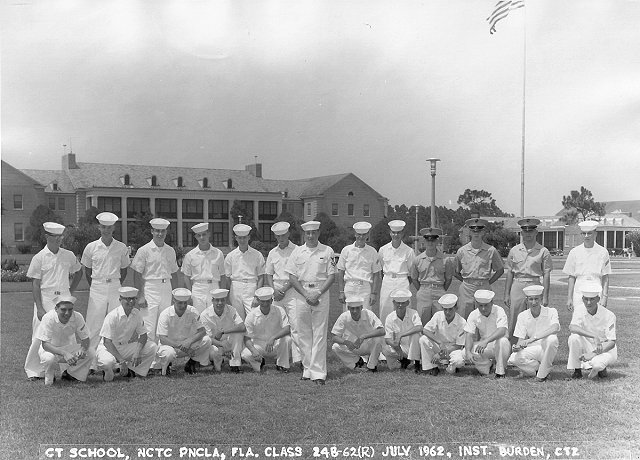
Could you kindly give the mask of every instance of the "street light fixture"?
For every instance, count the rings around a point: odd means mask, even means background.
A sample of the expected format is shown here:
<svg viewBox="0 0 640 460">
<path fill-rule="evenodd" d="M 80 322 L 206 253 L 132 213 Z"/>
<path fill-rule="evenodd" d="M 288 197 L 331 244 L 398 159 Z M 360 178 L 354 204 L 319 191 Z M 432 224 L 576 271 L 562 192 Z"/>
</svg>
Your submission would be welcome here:
<svg viewBox="0 0 640 460">
<path fill-rule="evenodd" d="M 435 213 L 435 187 L 436 167 L 436 163 L 441 160 L 437 158 L 430 158 L 426 160 L 430 163 L 430 170 L 432 179 L 431 202 L 431 222 L 430 226 L 434 228 L 436 224 Z"/>
</svg>

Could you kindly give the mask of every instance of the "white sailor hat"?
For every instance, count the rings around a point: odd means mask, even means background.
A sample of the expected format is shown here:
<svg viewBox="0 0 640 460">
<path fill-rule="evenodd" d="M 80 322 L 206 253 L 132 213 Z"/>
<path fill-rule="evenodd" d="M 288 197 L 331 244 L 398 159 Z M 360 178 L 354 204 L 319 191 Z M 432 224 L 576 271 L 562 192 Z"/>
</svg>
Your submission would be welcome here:
<svg viewBox="0 0 640 460">
<path fill-rule="evenodd" d="M 211 290 L 210 293 L 214 299 L 226 298 L 230 290 L 226 289 L 217 288 Z"/>
<path fill-rule="evenodd" d="M 602 289 L 601 285 L 593 283 L 586 286 L 582 289 L 582 296 L 586 298 L 593 298 L 601 295 Z"/>
<path fill-rule="evenodd" d="M 578 225 L 581 231 L 586 232 L 590 232 L 596 230 L 599 224 L 597 221 L 589 220 L 581 222 Z"/>
<path fill-rule="evenodd" d="M 404 289 L 400 288 L 395 290 L 391 292 L 390 297 L 393 301 L 400 302 L 400 303 L 408 301 L 412 296 L 412 294 L 408 289 Z"/>
<path fill-rule="evenodd" d="M 433 228 L 429 227 L 431 228 L 425 228 L 421 229 L 419 233 L 426 239 L 434 239 L 438 238 L 442 234 L 442 230 L 438 228 Z"/>
<path fill-rule="evenodd" d="M 45 231 L 46 232 L 53 235 L 62 235 L 64 231 L 65 227 L 65 226 L 55 222 L 46 222 L 42 224 Z"/>
<path fill-rule="evenodd" d="M 484 219 L 480 218 L 470 218 L 465 221 L 465 225 L 469 228 L 477 227 L 482 228 L 486 227 L 488 225 L 488 221 Z"/>
<path fill-rule="evenodd" d="M 185 288 L 177 288 L 172 291 L 173 296 L 176 300 L 181 301 L 188 301 L 191 297 L 192 294 L 190 290 Z"/>
<path fill-rule="evenodd" d="M 488 290 L 477 290 L 474 294 L 474 296 L 475 300 L 482 304 L 486 304 L 491 302 L 496 294 L 492 291 Z"/>
<path fill-rule="evenodd" d="M 164 219 L 160 218 L 155 218 L 150 221 L 152 228 L 159 230 L 163 230 L 165 229 L 169 226 L 170 222 Z"/>
<path fill-rule="evenodd" d="M 523 293 L 527 296 L 538 296 L 542 295 L 544 291 L 544 287 L 540 285 L 531 285 L 524 288 L 523 289 Z"/>
<path fill-rule="evenodd" d="M 120 296 L 127 298 L 136 297 L 138 293 L 139 292 L 137 288 L 125 286 L 126 287 L 120 287 L 118 290 Z"/>
<path fill-rule="evenodd" d="M 388 223 L 390 230 L 395 232 L 399 232 L 403 230 L 406 224 L 404 221 L 400 220 L 393 220 Z"/>
<path fill-rule="evenodd" d="M 75 304 L 75 303 L 77 299 L 73 296 L 69 294 L 61 294 L 63 295 L 58 295 L 54 300 L 55 305 L 57 305 L 61 303 L 68 303 Z"/>
<path fill-rule="evenodd" d="M 251 228 L 249 225 L 243 224 L 238 224 L 233 227 L 233 231 L 236 236 L 246 236 L 250 234 Z"/>
<path fill-rule="evenodd" d="M 107 226 L 111 226 L 115 224 L 119 219 L 118 216 L 113 213 L 109 212 L 103 212 L 98 214 L 97 214 L 96 218 L 101 225 Z"/>
<path fill-rule="evenodd" d="M 347 307 L 351 307 L 364 306 L 364 298 L 363 298 L 359 296 L 350 296 L 345 299 L 345 300 Z"/>
<path fill-rule="evenodd" d="M 290 226 L 289 222 L 277 222 L 271 226 L 271 230 L 274 234 L 279 236 L 282 235 L 286 234 L 289 230 Z"/>
<path fill-rule="evenodd" d="M 301 225 L 302 230 L 306 232 L 307 231 L 309 231 L 318 230 L 320 226 L 320 222 L 318 221 L 309 221 L 302 224 Z"/>
<path fill-rule="evenodd" d="M 353 228 L 357 234 L 366 234 L 370 230 L 372 226 L 370 223 L 362 221 L 363 222 L 357 222 L 353 224 Z"/>
<path fill-rule="evenodd" d="M 539 219 L 530 217 L 528 218 L 524 218 L 517 221 L 518 226 L 519 226 L 523 229 L 532 229 L 537 227 L 541 222 Z"/>
<path fill-rule="evenodd" d="M 273 298 L 274 290 L 274 289 L 268 286 L 267 286 L 259 288 L 255 292 L 255 296 L 260 300 L 269 300 Z"/>
<path fill-rule="evenodd" d="M 450 293 L 446 293 L 448 294 L 445 294 L 439 298 L 438 302 L 442 307 L 446 309 L 453 308 L 455 307 L 458 300 L 458 297 L 454 294 Z"/>
<path fill-rule="evenodd" d="M 197 234 L 202 233 L 208 231 L 209 227 L 209 224 L 205 222 L 192 225 L 191 229 L 193 232 Z"/>
</svg>

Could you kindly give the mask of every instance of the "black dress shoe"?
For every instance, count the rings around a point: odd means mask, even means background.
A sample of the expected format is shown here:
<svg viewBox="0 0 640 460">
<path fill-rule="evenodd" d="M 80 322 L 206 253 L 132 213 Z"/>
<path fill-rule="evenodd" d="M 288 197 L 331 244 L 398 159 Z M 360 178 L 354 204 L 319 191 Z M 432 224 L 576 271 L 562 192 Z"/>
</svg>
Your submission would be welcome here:
<svg viewBox="0 0 640 460">
<path fill-rule="evenodd" d="M 571 377 L 571 379 L 579 379 L 583 378 L 581 369 L 575 369 Z"/>
<path fill-rule="evenodd" d="M 421 368 L 421 364 L 420 360 L 415 360 L 414 365 L 414 372 L 418 374 L 420 374 L 422 370 Z"/>
<path fill-rule="evenodd" d="M 365 363 L 362 357 L 359 357 L 359 359 L 355 364 L 355 368 L 362 368 L 365 364 Z"/>
<path fill-rule="evenodd" d="M 244 372 L 241 368 L 240 366 L 230 366 L 229 368 L 232 373 L 241 374 Z"/>
<path fill-rule="evenodd" d="M 128 369 L 128 372 L 126 376 L 128 378 L 132 378 L 136 377 L 137 374 L 132 370 L 130 369 Z"/>
<path fill-rule="evenodd" d="M 304 377 L 304 376 L 299 379 L 302 381 L 307 381 L 312 380 L 308 377 Z"/>
<path fill-rule="evenodd" d="M 260 366 L 260 371 L 262 371 L 266 364 L 266 362 L 264 358 L 262 358 Z"/>
<path fill-rule="evenodd" d="M 606 369 L 602 369 L 604 370 L 598 372 L 598 376 L 601 378 L 606 378 L 608 375 L 608 373 Z"/>
<path fill-rule="evenodd" d="M 440 368 L 437 367 L 430 369 L 424 372 L 428 374 L 428 375 L 435 376 L 439 375 L 440 370 L 438 369 Z"/>
<path fill-rule="evenodd" d="M 376 371 L 377 373 L 377 366 L 373 367 L 375 368 L 367 368 L 369 372 L 375 373 Z"/>
<path fill-rule="evenodd" d="M 494 379 L 500 379 L 505 378 L 505 374 L 500 374 L 496 373 L 494 377 Z"/>
<path fill-rule="evenodd" d="M 318 385 L 325 385 L 325 383 L 326 383 L 324 379 L 317 379 L 313 381 Z"/>
<path fill-rule="evenodd" d="M 197 363 L 191 359 L 189 359 L 186 364 L 184 368 L 184 371 L 188 374 L 193 374 L 197 373 Z"/>
<path fill-rule="evenodd" d="M 70 381 L 77 381 L 77 379 L 69 374 L 68 373 L 66 370 L 62 373 L 61 378 L 61 380 Z"/>
<path fill-rule="evenodd" d="M 409 364 L 410 364 L 410 360 L 404 357 L 403 358 L 399 360 L 402 369 L 407 369 Z"/>
<path fill-rule="evenodd" d="M 276 365 L 276 369 L 279 371 L 283 373 L 288 373 L 290 372 L 289 368 L 286 368 L 282 366 Z"/>
</svg>

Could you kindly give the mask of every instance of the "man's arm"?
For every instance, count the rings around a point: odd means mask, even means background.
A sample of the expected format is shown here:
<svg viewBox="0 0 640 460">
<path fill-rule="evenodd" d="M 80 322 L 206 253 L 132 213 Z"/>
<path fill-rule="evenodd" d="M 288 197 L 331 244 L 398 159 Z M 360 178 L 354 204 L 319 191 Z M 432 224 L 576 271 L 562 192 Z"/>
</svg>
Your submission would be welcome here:
<svg viewBox="0 0 640 460">
<path fill-rule="evenodd" d="M 36 307 L 36 312 L 38 320 L 42 320 L 42 318 L 46 312 L 45 311 L 42 303 L 41 286 L 41 280 L 33 277 L 32 284 L 32 292 L 34 300 Z"/>
<path fill-rule="evenodd" d="M 575 324 L 570 324 L 569 329 L 570 332 L 575 334 L 594 339 L 596 346 L 595 354 L 600 354 L 612 350 L 616 345 L 616 340 L 610 340 L 605 337 L 599 336 Z"/>
<path fill-rule="evenodd" d="M 504 293 L 504 302 L 507 307 L 511 307 L 511 298 L 510 293 L 513 282 L 514 276 L 512 270 L 507 270 Z"/>
<path fill-rule="evenodd" d="M 88 267 L 85 266 L 84 268 L 85 276 L 87 280 L 88 285 L 91 287 L 92 281 L 92 268 Z"/>
<path fill-rule="evenodd" d="M 144 294 L 145 281 L 141 273 L 136 270 L 133 270 L 134 276 L 134 285 L 138 291 L 138 298 L 137 303 L 141 308 L 146 308 L 146 300 Z"/>
<path fill-rule="evenodd" d="M 378 271 L 373 273 L 373 279 L 372 290 L 370 294 L 370 306 L 376 305 L 375 304 L 378 299 L 381 283 L 381 271 Z"/>
<path fill-rule="evenodd" d="M 500 278 L 504 273 L 504 268 L 498 268 L 494 273 L 489 280 L 489 284 L 492 284 Z"/>
<path fill-rule="evenodd" d="M 543 299 L 542 301 L 543 305 L 548 306 L 549 301 L 550 283 L 551 272 L 549 271 L 545 271 L 543 277 L 543 284 L 544 290 L 543 295 Z"/>
<path fill-rule="evenodd" d="M 341 269 L 338 269 L 337 272 L 337 276 L 336 276 L 339 293 L 338 299 L 340 303 L 345 303 L 346 299 L 346 296 L 344 290 L 344 282 L 345 270 Z"/>
<path fill-rule="evenodd" d="M 602 276 L 602 294 L 600 304 L 605 307 L 607 306 L 608 297 L 609 285 L 609 276 L 610 275 L 606 274 Z"/>
<path fill-rule="evenodd" d="M 574 307 L 573 302 L 573 296 L 575 285 L 576 277 L 571 275 L 569 275 L 568 280 L 568 285 L 567 304 L 567 308 L 569 311 L 573 311 Z"/>
<path fill-rule="evenodd" d="M 76 289 L 83 276 L 83 270 L 80 269 L 74 273 L 70 284 L 70 293 L 73 293 Z"/>
<path fill-rule="evenodd" d="M 535 342 L 543 339 L 547 337 L 560 331 L 560 327 L 559 323 L 554 323 L 548 328 L 540 333 L 530 337 L 526 339 L 518 339 L 518 345 L 525 347 Z"/>
<path fill-rule="evenodd" d="M 491 334 L 487 337 L 477 342 L 476 346 L 476 350 L 478 354 L 482 354 L 485 350 L 488 344 L 500 338 L 505 336 L 507 332 L 507 327 L 499 327 Z"/>
<path fill-rule="evenodd" d="M 126 267 L 120 269 L 120 283 L 123 284 L 128 274 L 128 267 Z"/>
</svg>

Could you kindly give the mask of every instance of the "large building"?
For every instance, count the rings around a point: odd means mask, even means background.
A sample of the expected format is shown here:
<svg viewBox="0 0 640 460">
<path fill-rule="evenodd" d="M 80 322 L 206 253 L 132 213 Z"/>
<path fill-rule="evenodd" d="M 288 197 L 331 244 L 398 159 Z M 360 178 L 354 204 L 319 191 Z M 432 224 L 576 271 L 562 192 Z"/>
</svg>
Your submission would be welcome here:
<svg viewBox="0 0 640 460">
<path fill-rule="evenodd" d="M 16 169 L 2 160 L 2 250 L 11 251 L 21 244 L 25 244 L 25 232 L 32 212 L 39 204 L 44 204 L 61 216 L 65 224 L 76 224 L 90 206 L 114 213 L 122 219 L 117 224 L 115 236 L 127 244 L 132 224 L 141 213 L 147 212 L 170 221 L 167 242 L 173 246 L 193 247 L 196 243 L 189 228 L 196 223 L 206 221 L 210 223 L 211 243 L 221 248 L 233 248 L 232 228 L 237 219 L 231 212 L 235 202 L 252 216 L 260 240 L 270 244 L 275 243 L 270 227 L 281 212 L 286 211 L 307 221 L 313 219 L 320 211 L 326 213 L 339 225 L 349 226 L 362 219 L 375 224 L 385 217 L 388 200 L 352 173 L 297 180 L 276 180 L 262 178 L 262 164 L 250 164 L 243 170 L 237 170 L 77 162 L 74 153 L 63 155 L 61 170 Z"/>
</svg>

